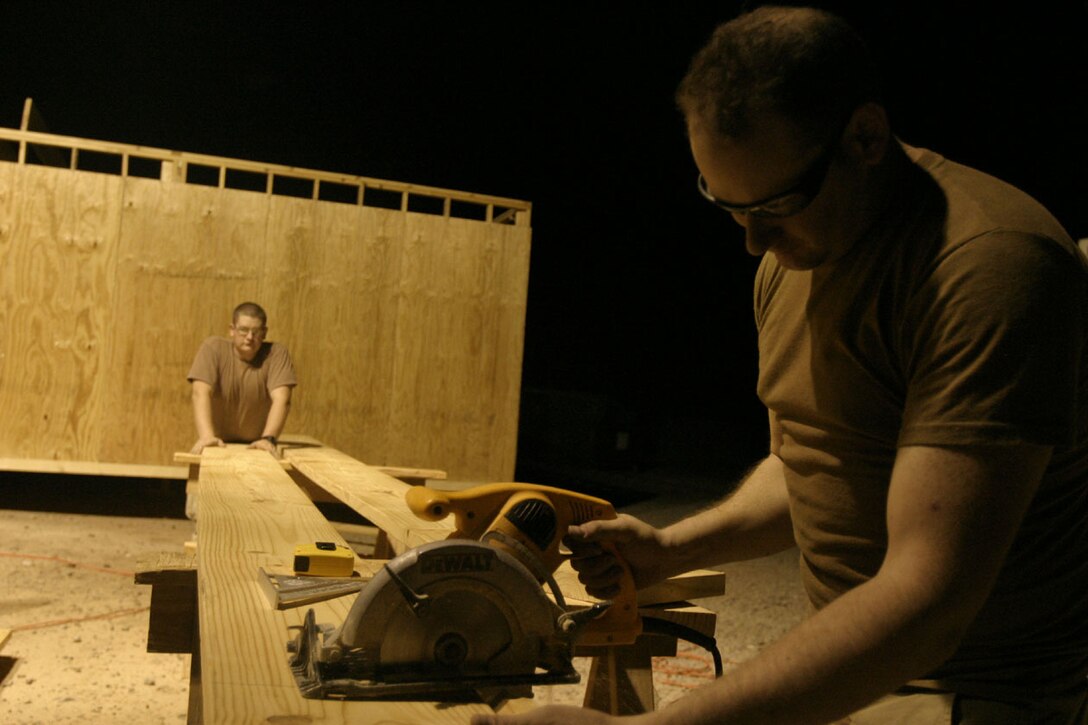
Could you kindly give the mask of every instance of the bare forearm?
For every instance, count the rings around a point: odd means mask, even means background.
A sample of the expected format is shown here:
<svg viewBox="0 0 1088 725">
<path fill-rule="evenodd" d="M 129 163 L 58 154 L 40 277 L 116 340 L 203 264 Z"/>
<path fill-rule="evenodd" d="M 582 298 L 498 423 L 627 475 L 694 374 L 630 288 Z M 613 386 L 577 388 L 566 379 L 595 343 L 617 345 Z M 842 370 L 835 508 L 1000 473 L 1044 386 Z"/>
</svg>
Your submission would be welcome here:
<svg viewBox="0 0 1088 725">
<path fill-rule="evenodd" d="M 282 432 L 290 410 L 290 395 L 272 395 L 272 404 L 267 417 L 262 436 L 273 436 L 278 438 Z"/>
<path fill-rule="evenodd" d="M 214 428 L 211 398 L 210 393 L 194 388 L 192 395 L 193 415 L 198 439 L 207 440 L 216 438 L 216 432 Z"/>
<path fill-rule="evenodd" d="M 944 616 L 939 608 L 926 607 L 908 597 L 906 587 L 875 579 L 846 594 L 796 628 L 758 656 L 697 693 L 660 712 L 653 722 L 692 725 L 699 723 L 825 723 L 843 717 L 933 668 L 950 655 L 960 635 L 952 617 Z"/>
<path fill-rule="evenodd" d="M 662 530 L 662 539 L 668 549 L 675 551 L 679 572 L 728 562 L 763 557 L 794 546 L 793 533 L 782 462 L 773 453 L 754 468 L 734 493 L 713 507 Z"/>
<path fill-rule="evenodd" d="M 989 595 L 1051 454 L 1049 447 L 1025 445 L 949 448 L 906 446 L 899 450 L 891 478 L 887 508 L 888 545 L 882 566 L 873 578 L 844 594 L 752 660 L 694 696 L 663 712 L 659 723 L 825 723 L 848 714 L 913 678 L 921 677 L 952 655 Z"/>
</svg>

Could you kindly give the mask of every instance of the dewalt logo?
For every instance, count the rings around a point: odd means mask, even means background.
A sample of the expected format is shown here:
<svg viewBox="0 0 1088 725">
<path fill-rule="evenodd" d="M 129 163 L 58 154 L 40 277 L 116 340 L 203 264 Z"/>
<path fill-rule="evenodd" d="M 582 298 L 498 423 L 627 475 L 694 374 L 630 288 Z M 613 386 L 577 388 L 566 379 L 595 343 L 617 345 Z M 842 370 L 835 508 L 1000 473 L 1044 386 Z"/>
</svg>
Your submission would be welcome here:
<svg viewBox="0 0 1088 725">
<path fill-rule="evenodd" d="M 434 553 L 423 556 L 420 560 L 421 569 L 424 574 L 451 574 L 467 572 L 490 571 L 495 555 L 491 552 L 462 552 L 460 553 Z"/>
</svg>

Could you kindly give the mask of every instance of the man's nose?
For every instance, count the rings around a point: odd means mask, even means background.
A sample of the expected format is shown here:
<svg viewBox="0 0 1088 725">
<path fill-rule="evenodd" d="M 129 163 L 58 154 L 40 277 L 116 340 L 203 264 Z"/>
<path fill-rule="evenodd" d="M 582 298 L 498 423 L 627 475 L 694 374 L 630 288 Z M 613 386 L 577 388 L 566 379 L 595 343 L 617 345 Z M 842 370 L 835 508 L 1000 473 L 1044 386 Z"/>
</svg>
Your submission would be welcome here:
<svg viewBox="0 0 1088 725">
<path fill-rule="evenodd" d="M 754 256 L 760 256 L 766 253 L 771 246 L 773 237 L 771 225 L 763 219 L 752 215 L 737 213 L 731 213 L 732 217 L 736 223 L 745 229 L 745 243 L 747 252 Z"/>
</svg>

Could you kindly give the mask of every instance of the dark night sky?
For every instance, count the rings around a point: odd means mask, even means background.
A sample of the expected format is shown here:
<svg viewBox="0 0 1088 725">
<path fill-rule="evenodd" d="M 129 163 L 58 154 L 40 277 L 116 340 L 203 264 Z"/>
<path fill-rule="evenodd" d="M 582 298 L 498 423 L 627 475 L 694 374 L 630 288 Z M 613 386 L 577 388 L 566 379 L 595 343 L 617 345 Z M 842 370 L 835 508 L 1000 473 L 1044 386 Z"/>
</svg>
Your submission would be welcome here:
<svg viewBox="0 0 1088 725">
<path fill-rule="evenodd" d="M 730 219 L 701 200 L 671 94 L 689 59 L 717 23 L 735 15 L 741 3 L 580 3 L 325 2 L 60 2 L 53 0 L 5 0 L 0 6 L 0 126 L 18 126 L 24 97 L 32 96 L 55 133 L 292 165 L 527 199 L 535 205 L 524 380 L 526 388 L 592 392 L 617 416 L 636 419 L 693 418 L 718 426 L 762 425 L 755 396 L 750 280 L 755 267 Z M 887 74 L 892 121 L 903 139 L 989 171 L 1028 190 L 1052 209 L 1075 237 L 1088 236 L 1088 196 L 1085 192 L 1086 3 L 1068 0 L 994 9 L 1000 3 L 914 2 L 821 3 L 851 19 L 869 38 Z"/>
</svg>

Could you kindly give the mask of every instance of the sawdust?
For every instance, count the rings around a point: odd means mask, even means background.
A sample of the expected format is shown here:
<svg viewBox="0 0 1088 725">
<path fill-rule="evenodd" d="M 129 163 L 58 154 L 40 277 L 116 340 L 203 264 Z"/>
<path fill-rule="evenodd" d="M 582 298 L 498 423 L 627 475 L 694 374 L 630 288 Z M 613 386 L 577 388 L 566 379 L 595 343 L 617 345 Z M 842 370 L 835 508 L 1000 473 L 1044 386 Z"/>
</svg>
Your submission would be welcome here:
<svg viewBox="0 0 1088 725">
<path fill-rule="evenodd" d="M 177 551 L 192 532 L 192 523 L 184 520 L 111 517 L 0 510 L 0 575 L 5 586 L 0 594 L 0 626 L 13 631 L 0 653 L 0 722 L 16 725 L 78 723 L 111 725 L 115 723 L 185 723 L 188 697 L 189 655 L 146 653 L 150 587 L 135 585 L 133 575 L 142 562 L 153 562 L 159 551 Z"/>
<path fill-rule="evenodd" d="M 146 653 L 150 587 L 134 584 L 133 572 L 152 565 L 160 552 L 178 552 L 193 532 L 193 523 L 182 519 L 143 518 L 0 510 L 0 575 L 4 584 L 0 597 L 0 630 L 13 630 L 0 653 L 0 722 L 13 725 L 80 723 L 86 725 L 185 723 L 188 703 L 189 655 Z M 774 557 L 723 567 L 727 577 L 727 597 L 697 602 L 719 613 L 717 636 L 726 671 L 756 654 L 805 614 L 804 598 L 797 582 L 796 551 Z M 654 684 L 660 708 L 713 680 L 711 657 L 700 648 L 681 642 L 677 657 L 654 659 Z M 590 661 L 578 658 L 576 665 L 583 676 L 583 685 L 536 688 L 535 703 L 581 704 Z"/>
</svg>

